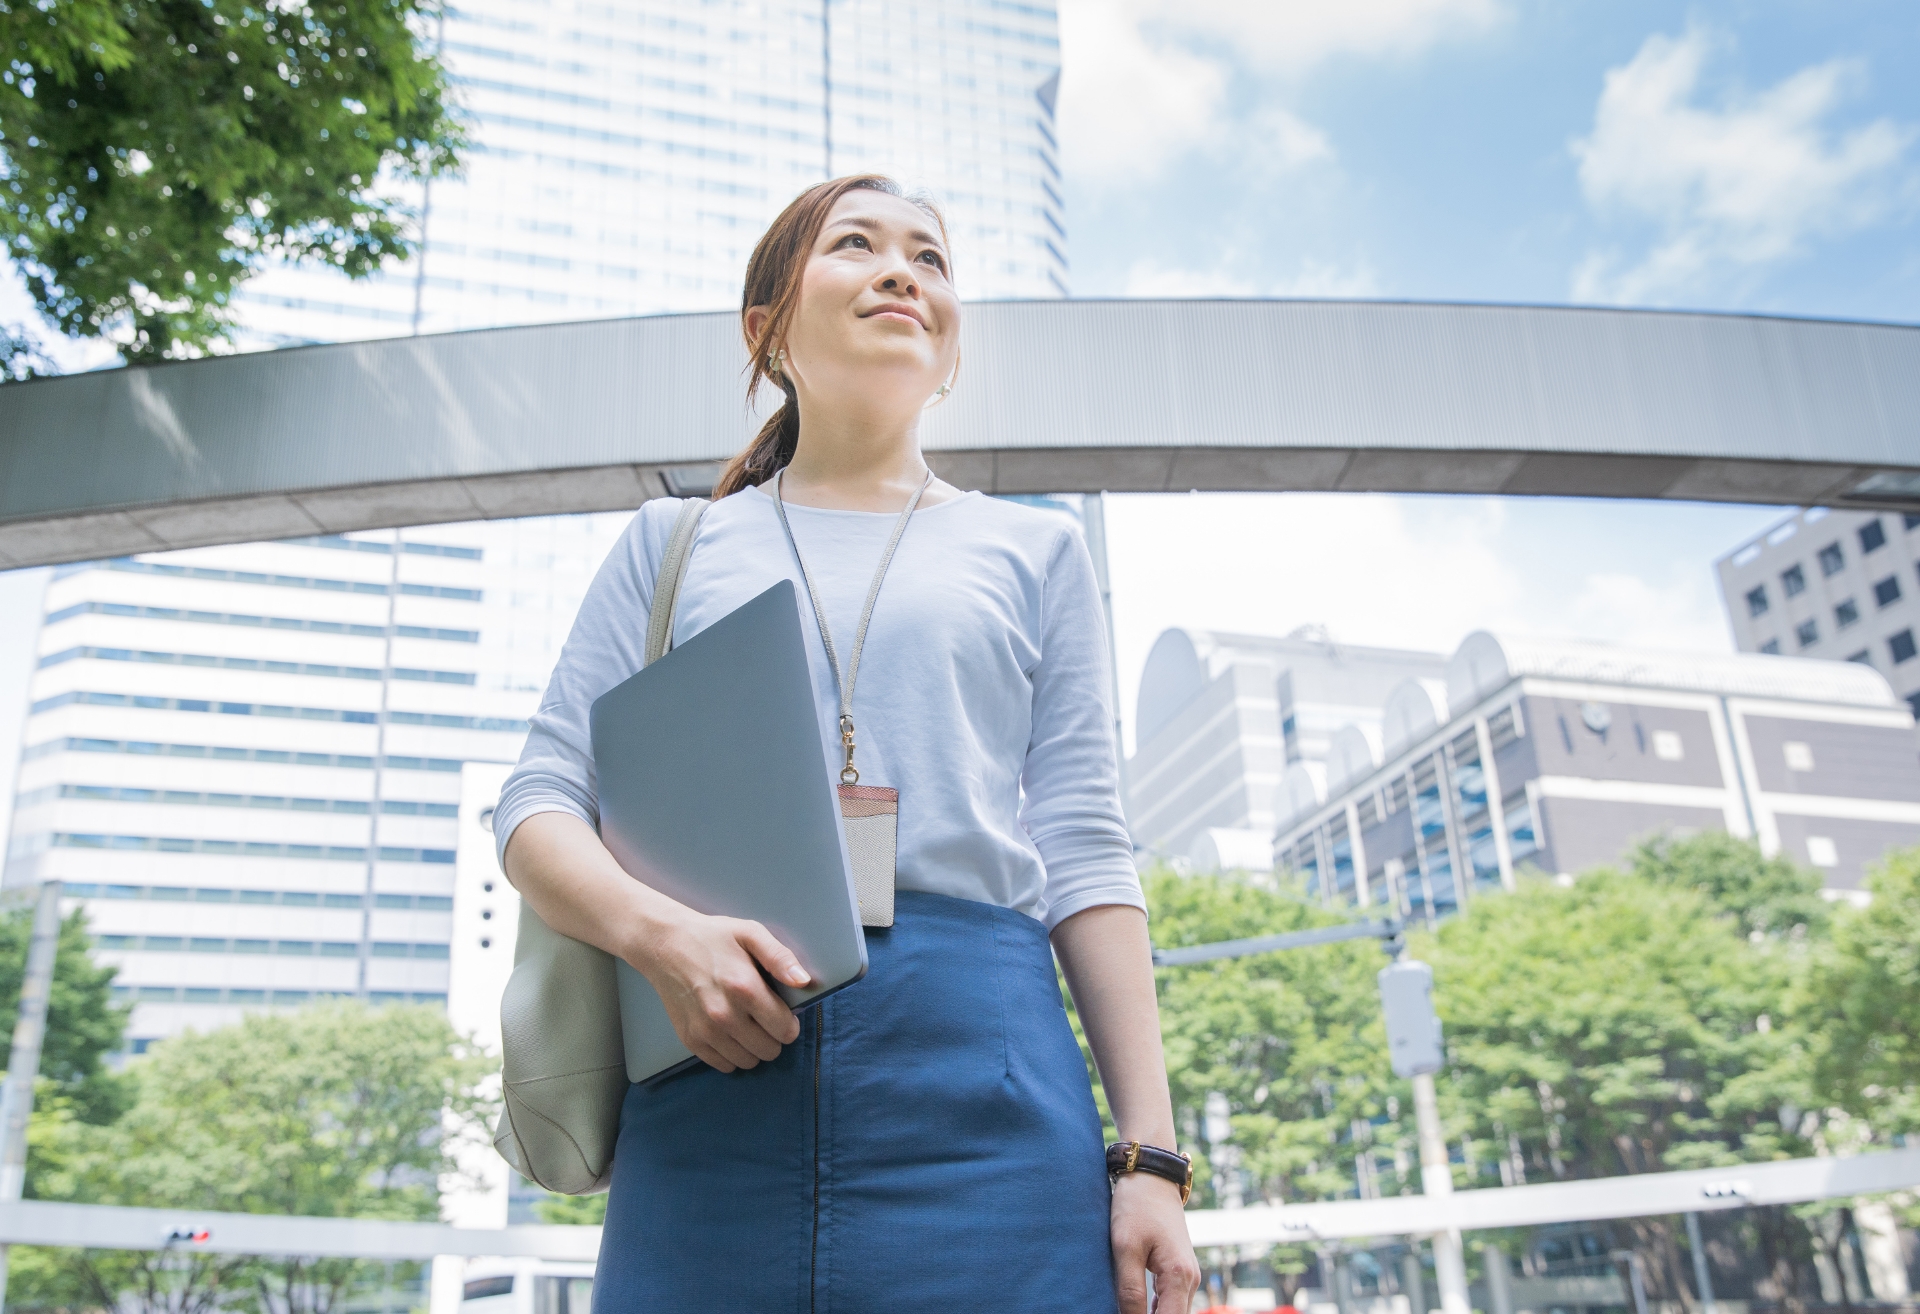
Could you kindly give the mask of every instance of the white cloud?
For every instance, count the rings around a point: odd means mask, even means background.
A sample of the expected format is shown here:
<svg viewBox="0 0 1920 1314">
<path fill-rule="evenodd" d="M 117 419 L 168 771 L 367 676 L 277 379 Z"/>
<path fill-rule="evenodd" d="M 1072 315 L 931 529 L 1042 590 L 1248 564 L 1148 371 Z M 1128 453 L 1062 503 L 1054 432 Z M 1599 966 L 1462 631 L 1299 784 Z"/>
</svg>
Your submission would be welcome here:
<svg viewBox="0 0 1920 1314">
<path fill-rule="evenodd" d="M 1253 141 L 1261 164 L 1290 168 L 1333 157 L 1332 147 L 1322 132 L 1284 109 L 1269 106 L 1237 120 L 1229 110 L 1227 92 L 1235 73 L 1297 76 L 1337 56 L 1398 57 L 1417 55 L 1448 35 L 1489 26 L 1502 15 L 1500 0 L 1224 0 L 1061 0 L 1059 15 L 1064 63 L 1059 116 L 1067 167 L 1092 184 L 1106 185 L 1149 178 L 1180 154 Z"/>
<path fill-rule="evenodd" d="M 1064 159 L 1074 174 L 1099 182 L 1138 181 L 1153 176 L 1174 156 L 1219 137 L 1224 130 L 1224 104 L 1229 71 L 1221 61 L 1170 45 L 1148 43 L 1134 17 L 1113 0 L 1064 0 L 1059 9 L 1063 62 L 1059 117 Z"/>
<path fill-rule="evenodd" d="M 1165 267 L 1149 259 L 1136 262 L 1129 270 L 1124 294 L 1131 297 L 1165 298 L 1246 297 L 1359 298 L 1378 296 L 1382 290 L 1372 268 L 1363 262 L 1352 269 L 1307 258 L 1293 275 L 1262 285 L 1240 276 L 1225 266 L 1202 270 Z"/>
<path fill-rule="evenodd" d="M 1636 261 L 1605 252 L 1591 252 L 1574 272 L 1575 299 L 1623 302 L 1657 300 L 1683 291 L 1723 266 L 1756 267 L 1793 255 L 1810 239 L 1870 226 L 1885 213 L 1897 189 L 1914 127 L 1883 119 L 1843 132 L 1829 121 L 1861 74 L 1854 62 L 1835 60 L 1808 67 L 1757 94 L 1733 94 L 1717 105 L 1701 104 L 1700 82 L 1716 41 L 1697 26 L 1678 37 L 1654 35 L 1630 62 L 1607 72 L 1590 135 L 1573 143 L 1583 195 L 1597 212 L 1653 221 L 1662 231 L 1656 244 Z"/>
<path fill-rule="evenodd" d="M 1559 501 L 1549 511 L 1560 531 L 1543 551 L 1540 507 L 1498 498 L 1293 493 L 1272 494 L 1119 495 L 1108 498 L 1108 536 L 1124 720 L 1130 735 L 1139 675 L 1153 641 L 1168 627 L 1183 626 L 1277 635 L 1316 622 L 1347 643 L 1451 652 L 1465 635 L 1478 629 L 1672 650 L 1731 651 L 1706 543 L 1740 541 L 1733 510 Z M 1622 533 L 1652 546 L 1622 568 Z"/>
<path fill-rule="evenodd" d="M 1417 56 L 1444 39 L 1493 26 L 1504 14 L 1499 0 L 1255 0 L 1147 0 L 1139 6 L 1145 15 L 1177 30 L 1234 44 L 1258 64 L 1277 71 L 1297 72 L 1343 54 L 1378 58 Z"/>
</svg>

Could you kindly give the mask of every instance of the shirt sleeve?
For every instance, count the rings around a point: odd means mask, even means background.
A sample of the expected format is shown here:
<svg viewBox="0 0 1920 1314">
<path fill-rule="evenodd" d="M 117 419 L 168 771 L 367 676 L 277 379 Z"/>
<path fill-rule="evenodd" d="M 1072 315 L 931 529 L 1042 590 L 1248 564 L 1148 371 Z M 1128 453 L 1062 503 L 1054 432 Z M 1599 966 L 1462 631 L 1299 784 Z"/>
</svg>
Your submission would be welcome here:
<svg viewBox="0 0 1920 1314">
<path fill-rule="evenodd" d="M 504 869 L 504 852 L 515 828 L 529 817 L 544 812 L 565 812 L 598 828 L 597 789 L 590 733 L 590 710 L 595 699 L 642 668 L 649 609 L 659 562 L 681 503 L 675 499 L 657 499 L 644 505 L 609 553 L 587 591 L 538 710 L 530 719 L 530 731 L 517 764 L 504 785 L 493 816 L 496 848 Z"/>
<path fill-rule="evenodd" d="M 1146 908 L 1120 799 L 1107 634 L 1091 558 L 1077 529 L 1067 529 L 1053 546 L 1043 583 L 1040 613 L 1040 659 L 1032 674 L 1032 734 L 1024 764 L 1021 822 L 1040 853 L 1046 872 L 1042 918 L 1049 930 L 1070 916 L 1091 907 L 1114 904 Z"/>
</svg>

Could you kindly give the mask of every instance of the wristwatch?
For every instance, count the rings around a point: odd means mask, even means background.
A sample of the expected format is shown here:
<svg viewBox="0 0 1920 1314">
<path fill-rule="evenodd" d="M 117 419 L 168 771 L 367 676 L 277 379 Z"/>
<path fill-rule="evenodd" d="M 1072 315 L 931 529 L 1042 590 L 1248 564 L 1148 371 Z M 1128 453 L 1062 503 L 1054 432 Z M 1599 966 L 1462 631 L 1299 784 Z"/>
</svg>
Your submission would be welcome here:
<svg viewBox="0 0 1920 1314">
<path fill-rule="evenodd" d="M 1108 1145 L 1106 1152 L 1106 1164 L 1110 1179 L 1129 1173 L 1143 1172 L 1163 1178 L 1180 1187 L 1182 1206 L 1186 1204 L 1191 1195 L 1193 1176 L 1191 1156 L 1142 1144 L 1136 1140 Z"/>
</svg>

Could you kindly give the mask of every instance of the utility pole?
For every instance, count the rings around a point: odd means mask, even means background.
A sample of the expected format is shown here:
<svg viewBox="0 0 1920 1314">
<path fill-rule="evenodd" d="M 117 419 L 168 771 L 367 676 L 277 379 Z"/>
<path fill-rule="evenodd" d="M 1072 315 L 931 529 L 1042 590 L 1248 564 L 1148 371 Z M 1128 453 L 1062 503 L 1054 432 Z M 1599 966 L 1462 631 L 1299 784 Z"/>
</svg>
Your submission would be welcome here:
<svg viewBox="0 0 1920 1314">
<path fill-rule="evenodd" d="M 1154 966 L 1177 966 L 1365 938 L 1378 939 L 1393 961 L 1377 974 L 1393 1073 L 1412 1082 L 1424 1194 L 1444 1198 L 1454 1193 L 1449 1157 L 1439 1116 L 1433 1075 L 1446 1063 L 1441 1028 L 1432 1003 L 1432 969 L 1427 964 L 1404 958 L 1403 925 L 1395 918 L 1153 951 Z M 1442 1314 L 1471 1314 L 1461 1234 L 1457 1228 L 1449 1228 L 1430 1237 L 1435 1260 L 1436 1280 Z M 1416 1308 L 1410 1314 L 1429 1314 L 1428 1310 Z M 1417 1257 L 1410 1272 L 1418 1274 Z"/>
<path fill-rule="evenodd" d="M 1105 496 L 1104 492 L 1085 495 L 1082 502 L 1083 531 L 1094 567 L 1097 587 L 1100 592 L 1108 639 L 1110 674 L 1110 693 L 1113 700 L 1113 735 L 1123 814 L 1130 820 L 1131 811 L 1122 725 L 1121 693 L 1117 665 L 1117 651 L 1105 516 Z"/>
<path fill-rule="evenodd" d="M 1432 970 L 1427 964 L 1401 958 L 1378 973 L 1393 1072 L 1412 1082 L 1423 1191 L 1429 1197 L 1449 1197 L 1453 1192 L 1450 1160 L 1438 1111 L 1433 1075 L 1444 1065 L 1441 1029 L 1432 1004 Z M 1449 1228 L 1431 1237 L 1442 1314 L 1471 1314 L 1460 1230 Z"/>
<path fill-rule="evenodd" d="M 1684 1216 L 1694 1268 L 1697 1290 L 1700 1300 L 1703 1314 L 1717 1314 L 1717 1306 L 1708 1265 L 1708 1259 L 1703 1243 L 1698 1212 L 1689 1212 Z"/>
<path fill-rule="evenodd" d="M 34 1100 L 34 1087 L 38 1074 L 59 935 L 61 882 L 56 879 L 41 884 L 23 977 L 4 1090 L 0 1095 L 0 1134 L 4 1134 L 4 1145 L 0 1147 L 0 1202 L 18 1201 L 22 1196 L 27 1154 L 26 1134 Z M 0 1309 L 4 1308 L 7 1274 L 7 1247 L 0 1244 Z"/>
</svg>

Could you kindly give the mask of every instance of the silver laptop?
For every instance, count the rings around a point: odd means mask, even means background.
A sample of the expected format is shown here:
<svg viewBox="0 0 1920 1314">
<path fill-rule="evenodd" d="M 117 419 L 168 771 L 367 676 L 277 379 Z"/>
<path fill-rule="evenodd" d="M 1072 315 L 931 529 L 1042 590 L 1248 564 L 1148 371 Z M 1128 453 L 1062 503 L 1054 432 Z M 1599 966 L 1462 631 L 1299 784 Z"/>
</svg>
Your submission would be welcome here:
<svg viewBox="0 0 1920 1314">
<path fill-rule="evenodd" d="M 591 708 L 591 735 L 598 782 L 601 839 L 628 874 L 699 912 L 759 920 L 795 953 L 815 983 L 799 989 L 775 982 L 779 995 L 796 1008 L 861 979 L 867 969 L 866 949 L 834 786 L 829 775 L 793 583 L 783 580 L 599 698 Z M 616 964 L 628 1079 L 643 1082 L 696 1060 L 679 1040 L 654 989 L 625 961 Z"/>
</svg>

